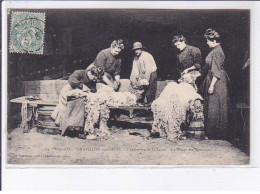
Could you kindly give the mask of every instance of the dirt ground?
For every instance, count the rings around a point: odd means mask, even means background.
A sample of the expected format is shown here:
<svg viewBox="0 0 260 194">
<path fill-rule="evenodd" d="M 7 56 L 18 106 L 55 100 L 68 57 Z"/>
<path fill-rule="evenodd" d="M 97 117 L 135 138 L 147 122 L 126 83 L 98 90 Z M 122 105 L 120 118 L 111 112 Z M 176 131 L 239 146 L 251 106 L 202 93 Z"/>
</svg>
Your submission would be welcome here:
<svg viewBox="0 0 260 194">
<path fill-rule="evenodd" d="M 112 135 L 109 139 L 85 140 L 55 135 L 42 134 L 37 132 L 36 128 L 31 129 L 30 133 L 23 133 L 20 128 L 17 128 L 9 134 L 7 149 L 8 154 L 7 159 L 8 164 L 27 164 L 34 165 L 38 164 L 45 165 L 244 165 L 249 164 L 249 156 L 237 148 L 227 141 L 221 140 L 183 140 L 176 142 L 170 142 L 163 138 L 151 138 L 149 130 L 145 129 L 125 129 L 113 128 Z"/>
</svg>

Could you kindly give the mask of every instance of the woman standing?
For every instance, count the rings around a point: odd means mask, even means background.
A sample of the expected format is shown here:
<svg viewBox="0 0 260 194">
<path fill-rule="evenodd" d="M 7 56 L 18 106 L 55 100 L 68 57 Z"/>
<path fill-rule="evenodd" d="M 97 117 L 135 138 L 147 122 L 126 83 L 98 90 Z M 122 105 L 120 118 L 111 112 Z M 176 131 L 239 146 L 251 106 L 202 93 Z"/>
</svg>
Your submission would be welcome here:
<svg viewBox="0 0 260 194">
<path fill-rule="evenodd" d="M 177 70 L 179 73 L 180 78 L 182 74 L 186 74 L 192 71 L 197 71 L 201 69 L 201 52 L 199 48 L 186 44 L 186 38 L 182 35 L 176 35 L 178 36 L 174 36 L 172 41 L 174 46 L 181 52 L 178 54 L 177 55 Z"/>
<path fill-rule="evenodd" d="M 208 29 L 204 35 L 207 41 L 208 46 L 213 49 L 208 55 L 205 60 L 205 64 L 209 69 L 203 85 L 204 89 L 204 103 L 205 125 L 205 129 L 208 137 L 212 139 L 221 138 L 225 138 L 227 134 L 228 120 L 228 100 L 227 81 L 228 77 L 224 69 L 225 56 L 220 44 L 220 37 L 219 33 L 212 29 Z"/>
</svg>

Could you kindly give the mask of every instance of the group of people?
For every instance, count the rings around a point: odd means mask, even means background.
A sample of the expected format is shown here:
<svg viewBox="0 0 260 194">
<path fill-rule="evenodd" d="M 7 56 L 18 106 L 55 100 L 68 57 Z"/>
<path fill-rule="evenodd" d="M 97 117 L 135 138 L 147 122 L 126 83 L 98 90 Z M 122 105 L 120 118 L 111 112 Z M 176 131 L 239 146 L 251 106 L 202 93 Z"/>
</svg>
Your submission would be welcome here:
<svg viewBox="0 0 260 194">
<path fill-rule="evenodd" d="M 227 104 L 228 100 L 227 85 L 227 76 L 224 67 L 225 56 L 220 44 L 220 37 L 219 33 L 209 28 L 204 35 L 208 45 L 212 49 L 205 60 L 205 64 L 202 68 L 202 61 L 200 49 L 193 46 L 188 45 L 184 36 L 182 35 L 174 36 L 172 42 L 175 47 L 181 51 L 177 56 L 177 69 L 180 77 L 186 74 L 203 69 L 207 74 L 203 82 L 199 87 L 204 100 L 205 129 L 208 137 L 211 138 L 219 138 L 226 134 L 227 128 Z M 68 127 L 68 119 L 70 115 L 72 106 L 69 106 L 71 110 L 66 110 L 70 102 L 69 99 L 70 92 L 68 92 L 76 89 L 83 92 L 77 92 L 77 96 L 84 96 L 88 92 L 96 92 L 96 82 L 102 82 L 117 91 L 120 86 L 121 60 L 120 53 L 124 48 L 123 40 L 119 39 L 112 42 L 110 47 L 99 52 L 94 62 L 85 69 L 87 70 L 77 70 L 69 76 L 68 86 L 65 86 L 60 95 L 58 108 L 53 117 L 60 126 Z M 138 90 L 142 91 L 138 102 L 149 105 L 154 101 L 157 87 L 157 66 L 152 55 L 146 51 L 145 52 L 141 42 L 135 42 L 132 49 L 135 54 L 133 61 L 131 74 L 130 77 L 131 86 L 134 90 Z"/>
<path fill-rule="evenodd" d="M 197 87 L 199 88 L 199 92 L 202 96 L 204 100 L 204 107 L 205 129 L 206 135 L 211 139 L 217 139 L 226 138 L 228 135 L 228 103 L 229 99 L 227 86 L 228 84 L 228 76 L 224 68 L 225 62 L 225 56 L 220 43 L 220 34 L 212 29 L 207 29 L 204 35 L 208 45 L 211 49 L 210 53 L 206 56 L 204 67 L 201 66 L 202 62 L 200 49 L 186 44 L 186 39 L 182 35 L 178 36 L 174 36 L 173 40 L 173 44 L 181 51 L 177 56 L 177 68 L 180 75 L 186 74 L 193 71 L 197 70 L 203 72 L 202 76 L 203 81 Z"/>
</svg>

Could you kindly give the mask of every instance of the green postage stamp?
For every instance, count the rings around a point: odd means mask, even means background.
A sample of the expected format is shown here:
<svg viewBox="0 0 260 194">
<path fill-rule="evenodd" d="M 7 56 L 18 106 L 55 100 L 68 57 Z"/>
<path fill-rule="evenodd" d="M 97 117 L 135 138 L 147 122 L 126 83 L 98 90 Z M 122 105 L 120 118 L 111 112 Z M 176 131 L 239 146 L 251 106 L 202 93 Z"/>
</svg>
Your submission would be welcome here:
<svg viewBox="0 0 260 194">
<path fill-rule="evenodd" d="M 10 31 L 10 39 L 9 52 L 12 53 L 17 53 L 38 54 L 43 54 L 44 45 L 44 41 L 45 19 L 45 13 L 23 12 L 12 12 L 11 18 Z"/>
</svg>

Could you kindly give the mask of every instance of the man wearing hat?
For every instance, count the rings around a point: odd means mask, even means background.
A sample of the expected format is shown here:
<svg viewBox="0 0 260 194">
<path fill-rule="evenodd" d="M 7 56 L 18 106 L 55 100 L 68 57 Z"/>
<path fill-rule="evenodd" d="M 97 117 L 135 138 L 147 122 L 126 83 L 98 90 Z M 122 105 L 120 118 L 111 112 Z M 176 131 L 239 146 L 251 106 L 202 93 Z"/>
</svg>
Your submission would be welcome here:
<svg viewBox="0 0 260 194">
<path fill-rule="evenodd" d="M 140 42 L 135 42 L 133 45 L 133 49 L 131 49 L 135 52 L 135 56 L 133 62 L 132 70 L 130 78 L 131 84 L 134 89 L 144 90 L 142 97 L 143 98 L 139 101 L 143 103 L 146 96 L 147 104 L 150 105 L 155 99 L 155 95 L 157 87 L 157 71 L 156 73 L 157 67 L 153 57 L 149 52 L 143 51 L 144 48 Z"/>
</svg>

